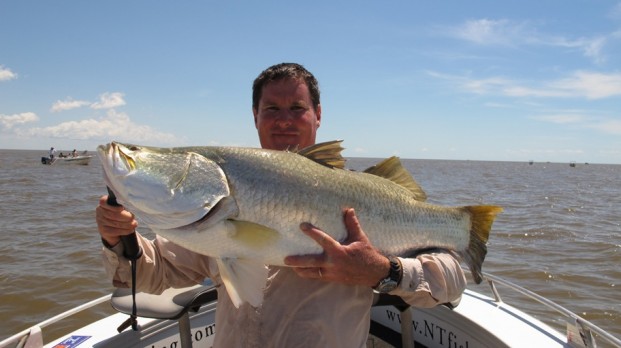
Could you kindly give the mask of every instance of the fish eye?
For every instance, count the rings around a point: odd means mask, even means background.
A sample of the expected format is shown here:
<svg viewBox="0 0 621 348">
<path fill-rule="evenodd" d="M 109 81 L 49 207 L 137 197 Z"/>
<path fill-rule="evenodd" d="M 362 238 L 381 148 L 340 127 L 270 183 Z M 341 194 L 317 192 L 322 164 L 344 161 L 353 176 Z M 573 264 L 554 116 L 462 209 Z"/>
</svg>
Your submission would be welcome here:
<svg viewBox="0 0 621 348">
<path fill-rule="evenodd" d="M 131 151 L 137 151 L 141 149 L 137 146 L 132 146 L 128 149 Z"/>
</svg>

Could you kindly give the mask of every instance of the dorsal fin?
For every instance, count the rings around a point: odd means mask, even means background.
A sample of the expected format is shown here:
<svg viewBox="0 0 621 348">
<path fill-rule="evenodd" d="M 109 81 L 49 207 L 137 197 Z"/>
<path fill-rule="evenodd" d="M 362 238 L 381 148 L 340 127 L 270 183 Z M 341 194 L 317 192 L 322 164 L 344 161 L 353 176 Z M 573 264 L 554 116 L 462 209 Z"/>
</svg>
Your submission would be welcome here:
<svg viewBox="0 0 621 348">
<path fill-rule="evenodd" d="M 346 160 L 342 157 L 341 152 L 345 149 L 341 146 L 342 140 L 336 140 L 334 141 L 324 142 L 315 144 L 294 152 L 327 167 L 332 168 L 344 169 Z"/>
<path fill-rule="evenodd" d="M 392 156 L 373 166 L 366 169 L 364 172 L 370 174 L 376 175 L 387 179 L 409 190 L 413 194 L 415 199 L 422 202 L 427 200 L 427 195 L 407 170 L 403 166 L 398 157 Z"/>
</svg>

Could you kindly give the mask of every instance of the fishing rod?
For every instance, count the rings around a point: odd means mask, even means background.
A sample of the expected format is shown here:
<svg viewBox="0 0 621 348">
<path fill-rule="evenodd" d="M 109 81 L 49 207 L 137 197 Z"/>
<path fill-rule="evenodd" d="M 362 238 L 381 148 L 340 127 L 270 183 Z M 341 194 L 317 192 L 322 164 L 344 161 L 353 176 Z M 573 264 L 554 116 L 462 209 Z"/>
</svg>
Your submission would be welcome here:
<svg viewBox="0 0 621 348">
<path fill-rule="evenodd" d="M 123 248 L 123 256 L 129 260 L 131 264 L 132 284 L 132 299 L 133 303 L 132 308 L 132 313 L 129 319 L 122 324 L 117 330 L 118 332 L 122 332 L 126 327 L 130 325 L 134 331 L 138 331 L 137 318 L 136 291 L 136 284 L 137 260 L 143 254 L 138 244 L 136 233 L 135 230 L 132 234 L 126 235 L 120 237 Z M 107 204 L 113 206 L 120 206 L 117 201 L 114 192 L 107 186 L 108 195 Z"/>
</svg>

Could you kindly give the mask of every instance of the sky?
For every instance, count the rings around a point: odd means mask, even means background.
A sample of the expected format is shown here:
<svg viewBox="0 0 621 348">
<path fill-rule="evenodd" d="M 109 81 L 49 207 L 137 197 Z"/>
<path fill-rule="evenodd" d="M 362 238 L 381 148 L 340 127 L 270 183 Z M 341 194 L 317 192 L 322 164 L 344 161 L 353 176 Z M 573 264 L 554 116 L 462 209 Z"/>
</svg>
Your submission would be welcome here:
<svg viewBox="0 0 621 348">
<path fill-rule="evenodd" d="M 251 108 L 251 82 L 265 68 L 284 61 L 303 64 L 320 81 L 322 118 L 317 141 L 342 139 L 346 157 L 388 157 L 393 155 L 414 159 L 435 159 L 598 163 L 621 164 L 621 1 L 551 0 L 493 1 L 284 1 L 63 1 L 1 0 L 0 5 L 0 149 L 23 149 L 94 150 L 98 145 L 116 141 L 158 146 L 259 146 Z"/>
</svg>

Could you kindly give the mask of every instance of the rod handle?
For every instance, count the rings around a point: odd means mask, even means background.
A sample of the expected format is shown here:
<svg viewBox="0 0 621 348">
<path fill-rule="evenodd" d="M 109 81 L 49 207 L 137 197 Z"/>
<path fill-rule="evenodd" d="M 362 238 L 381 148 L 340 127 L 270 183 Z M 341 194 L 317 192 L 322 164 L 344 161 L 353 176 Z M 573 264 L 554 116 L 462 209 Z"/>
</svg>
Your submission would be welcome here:
<svg viewBox="0 0 621 348">
<path fill-rule="evenodd" d="M 127 235 L 121 236 L 121 242 L 125 251 L 123 253 L 125 258 L 129 260 L 134 261 L 138 259 L 142 255 L 142 251 L 138 244 L 136 233 L 134 233 Z M 107 202 L 108 205 L 116 206 L 120 206 L 117 201 L 114 192 L 107 186 L 108 195 Z"/>
</svg>

